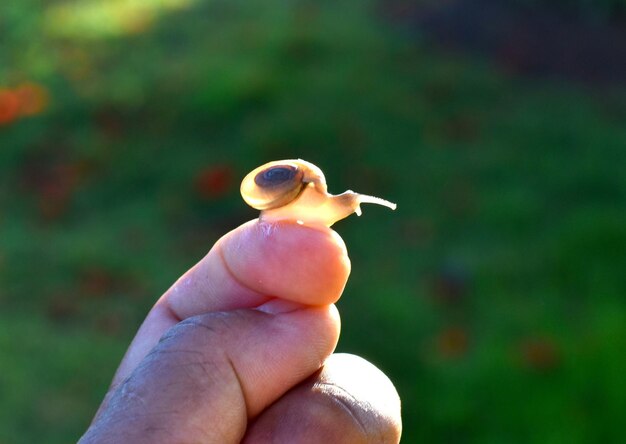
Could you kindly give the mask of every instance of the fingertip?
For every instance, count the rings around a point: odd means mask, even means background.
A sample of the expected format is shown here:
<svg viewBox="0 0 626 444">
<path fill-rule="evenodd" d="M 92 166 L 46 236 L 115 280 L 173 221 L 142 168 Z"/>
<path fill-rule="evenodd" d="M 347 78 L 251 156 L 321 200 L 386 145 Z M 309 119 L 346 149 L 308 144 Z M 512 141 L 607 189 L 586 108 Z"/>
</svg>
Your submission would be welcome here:
<svg viewBox="0 0 626 444">
<path fill-rule="evenodd" d="M 337 233 L 325 227 L 313 227 L 284 221 L 271 223 L 254 220 L 247 223 L 224 237 L 218 243 L 227 266 L 237 280 L 247 287 L 270 296 L 278 297 L 307 305 L 326 305 L 335 302 L 341 295 L 350 272 L 350 262 L 345 244 Z"/>
<path fill-rule="evenodd" d="M 324 368 L 320 376 L 322 386 L 328 383 L 330 387 L 339 387 L 352 396 L 374 407 L 377 412 L 380 421 L 379 428 L 388 434 L 395 434 L 399 442 L 402 429 L 401 410 L 401 401 L 398 393 L 394 385 L 387 375 L 372 363 L 356 355 L 344 353 L 335 353 L 330 356 L 325 363 Z"/>
<path fill-rule="evenodd" d="M 360 443 L 397 444 L 400 440 L 402 430 L 399 397 L 388 377 L 372 364 L 357 356 L 346 354 L 334 354 L 327 359 L 321 371 L 316 373 L 276 401 L 250 424 L 243 443 L 292 442 L 294 435 L 307 442 Z"/>
</svg>

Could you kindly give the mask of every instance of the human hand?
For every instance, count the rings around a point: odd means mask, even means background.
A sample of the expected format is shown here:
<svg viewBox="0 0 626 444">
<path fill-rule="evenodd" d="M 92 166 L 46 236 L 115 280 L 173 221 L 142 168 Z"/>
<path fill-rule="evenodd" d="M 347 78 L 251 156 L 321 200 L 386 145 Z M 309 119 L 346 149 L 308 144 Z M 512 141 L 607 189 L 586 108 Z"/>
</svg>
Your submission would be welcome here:
<svg viewBox="0 0 626 444">
<path fill-rule="evenodd" d="M 318 443 L 397 443 L 401 434 L 400 402 L 395 389 L 387 377 L 370 363 L 354 355 L 332 354 L 339 336 L 340 322 L 334 303 L 341 295 L 350 271 L 350 264 L 343 241 L 333 230 L 286 223 L 268 224 L 251 221 L 222 237 L 204 258 L 177 281 L 152 308 L 131 344 L 93 421 L 80 443 Z"/>
</svg>

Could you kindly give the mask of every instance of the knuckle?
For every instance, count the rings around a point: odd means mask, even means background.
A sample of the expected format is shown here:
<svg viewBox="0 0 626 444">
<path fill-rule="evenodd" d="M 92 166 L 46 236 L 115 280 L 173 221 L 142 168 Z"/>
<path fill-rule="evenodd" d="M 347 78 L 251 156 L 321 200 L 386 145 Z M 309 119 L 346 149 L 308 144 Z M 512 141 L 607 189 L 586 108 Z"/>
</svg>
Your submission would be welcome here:
<svg viewBox="0 0 626 444">
<path fill-rule="evenodd" d="M 332 383 L 318 382 L 310 392 L 312 404 L 318 406 L 312 410 L 319 412 L 315 416 L 332 418 L 336 421 L 341 421 L 348 426 L 353 436 L 349 442 L 356 441 L 366 443 L 373 443 L 390 444 L 399 442 L 399 435 L 397 425 L 393 419 L 386 415 L 368 401 L 356 397 L 344 388 Z"/>
</svg>

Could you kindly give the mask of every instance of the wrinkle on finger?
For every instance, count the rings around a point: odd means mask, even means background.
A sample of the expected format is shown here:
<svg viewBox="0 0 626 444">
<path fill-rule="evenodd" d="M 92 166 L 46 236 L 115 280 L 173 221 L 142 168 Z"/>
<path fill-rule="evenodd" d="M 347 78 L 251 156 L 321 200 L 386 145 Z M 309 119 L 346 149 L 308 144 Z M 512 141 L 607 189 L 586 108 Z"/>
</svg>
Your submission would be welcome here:
<svg viewBox="0 0 626 444">
<path fill-rule="evenodd" d="M 328 359 L 320 371 L 281 398 L 254 421 L 248 429 L 243 442 L 259 444 L 279 442 L 290 442 L 305 443 L 314 442 L 390 444 L 398 444 L 401 433 L 400 400 L 395 389 L 387 377 L 371 363 L 353 355 L 335 354 Z M 299 437 L 295 442 L 293 436 Z"/>
<path fill-rule="evenodd" d="M 336 345 L 339 333 L 339 321 L 335 307 L 328 306 L 305 308 L 285 313 L 271 314 L 257 310 L 249 309 L 210 313 L 186 319 L 170 329 L 153 349 L 110 395 L 81 443 L 112 442 L 120 443 L 163 442 L 157 435 L 142 435 L 142 430 L 153 430 L 166 426 L 173 436 L 172 442 L 216 442 L 239 442 L 244 435 L 249 418 L 253 418 L 293 387 L 319 369 Z M 99 440 L 106 434 L 110 441 Z"/>
</svg>

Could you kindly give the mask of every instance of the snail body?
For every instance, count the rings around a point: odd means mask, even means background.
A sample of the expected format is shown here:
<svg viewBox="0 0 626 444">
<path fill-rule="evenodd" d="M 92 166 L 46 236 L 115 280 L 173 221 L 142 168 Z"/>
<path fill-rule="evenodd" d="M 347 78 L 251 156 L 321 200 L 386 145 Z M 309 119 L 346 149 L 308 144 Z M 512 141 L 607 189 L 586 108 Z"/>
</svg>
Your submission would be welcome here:
<svg viewBox="0 0 626 444">
<path fill-rule="evenodd" d="M 245 202 L 252 207 L 261 210 L 260 220 L 267 221 L 293 220 L 303 224 L 318 224 L 329 226 L 353 213 L 361 215 L 360 203 L 372 203 L 382 205 L 395 210 L 396 205 L 386 200 L 371 196 L 359 194 L 349 190 L 339 195 L 328 194 L 326 182 L 323 172 L 316 166 L 306 161 L 298 159 L 269 162 L 255 169 L 244 178 L 241 185 L 241 193 Z"/>
</svg>

